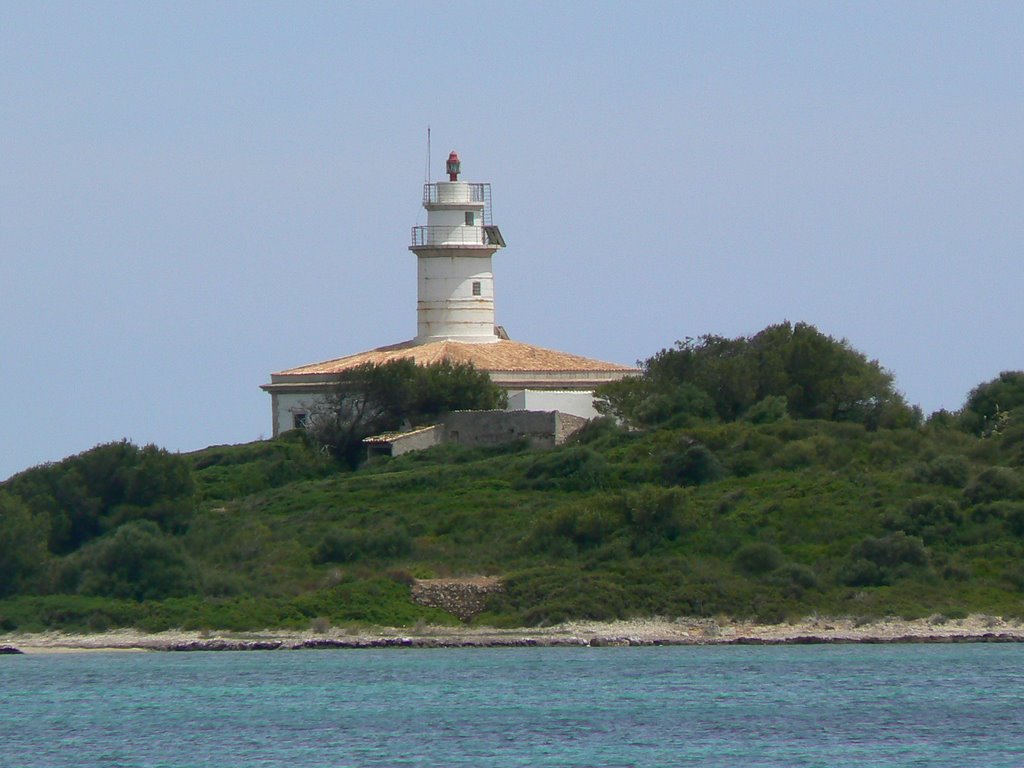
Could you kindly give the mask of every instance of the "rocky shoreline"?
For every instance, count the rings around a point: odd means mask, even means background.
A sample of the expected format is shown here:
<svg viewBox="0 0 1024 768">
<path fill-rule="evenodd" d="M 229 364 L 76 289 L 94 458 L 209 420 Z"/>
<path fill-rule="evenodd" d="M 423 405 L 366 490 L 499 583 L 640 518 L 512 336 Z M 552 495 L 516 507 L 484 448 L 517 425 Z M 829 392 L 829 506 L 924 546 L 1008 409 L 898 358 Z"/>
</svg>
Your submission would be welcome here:
<svg viewBox="0 0 1024 768">
<path fill-rule="evenodd" d="M 594 647 L 692 645 L 764 645 L 1004 642 L 1024 642 L 1024 623 L 976 614 L 959 620 L 939 616 L 916 620 L 887 619 L 868 622 L 844 618 L 830 619 L 816 617 L 793 623 L 770 625 L 721 619 L 649 619 L 606 623 L 576 622 L 541 628 L 500 629 L 479 627 L 363 628 L 359 629 L 331 628 L 324 631 L 196 632 L 173 631 L 150 633 L 127 629 L 91 634 L 44 633 L 0 635 L 0 655 L 101 651 L 152 651 L 175 652 L 237 650 L 291 650 L 412 648 Z"/>
</svg>

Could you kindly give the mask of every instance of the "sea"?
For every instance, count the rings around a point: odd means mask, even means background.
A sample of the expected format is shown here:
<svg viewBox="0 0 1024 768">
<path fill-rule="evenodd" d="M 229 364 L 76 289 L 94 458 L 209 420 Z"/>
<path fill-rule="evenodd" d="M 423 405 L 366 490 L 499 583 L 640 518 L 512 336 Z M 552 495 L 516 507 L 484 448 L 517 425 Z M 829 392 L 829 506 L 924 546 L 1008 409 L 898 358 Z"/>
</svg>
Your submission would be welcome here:
<svg viewBox="0 0 1024 768">
<path fill-rule="evenodd" d="M 911 645 L 341 650 L 155 653 L 94 652 L 0 657 L 0 766 L 7 768 L 66 768 L 73 766 L 223 768 L 381 766 L 982 766 L 1024 766 L 1024 645 Z"/>
</svg>

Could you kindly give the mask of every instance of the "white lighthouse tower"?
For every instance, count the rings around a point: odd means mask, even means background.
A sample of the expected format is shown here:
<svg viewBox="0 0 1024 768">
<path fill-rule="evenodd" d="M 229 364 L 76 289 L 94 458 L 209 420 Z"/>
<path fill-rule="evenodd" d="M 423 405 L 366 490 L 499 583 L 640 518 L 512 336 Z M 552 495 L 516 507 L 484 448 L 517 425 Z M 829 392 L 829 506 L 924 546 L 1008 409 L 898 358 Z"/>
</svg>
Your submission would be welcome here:
<svg viewBox="0 0 1024 768">
<path fill-rule="evenodd" d="M 262 388 L 271 395 L 274 435 L 302 426 L 309 415 L 334 394 L 353 370 L 366 365 L 378 366 L 403 358 L 425 366 L 441 362 L 472 365 L 508 394 L 508 410 L 555 411 L 588 419 L 598 414 L 594 406 L 594 388 L 638 373 L 637 369 L 512 340 L 495 323 L 492 257 L 505 243 L 498 228 L 492 223 L 490 184 L 459 181 L 460 159 L 451 151 L 446 166 L 448 181 L 424 184 L 423 205 L 427 212 L 427 225 L 413 227 L 410 250 L 416 255 L 418 280 L 417 333 L 414 338 L 370 350 L 275 372 Z"/>
<path fill-rule="evenodd" d="M 446 340 L 468 343 L 491 343 L 499 341 L 495 324 L 492 255 L 505 244 L 498 229 L 491 221 L 490 184 L 459 181 L 460 161 L 457 153 L 452 151 L 446 165 L 449 181 L 424 184 L 423 205 L 427 212 L 427 225 L 413 227 L 411 251 L 416 254 L 418 264 L 417 345 Z"/>
</svg>

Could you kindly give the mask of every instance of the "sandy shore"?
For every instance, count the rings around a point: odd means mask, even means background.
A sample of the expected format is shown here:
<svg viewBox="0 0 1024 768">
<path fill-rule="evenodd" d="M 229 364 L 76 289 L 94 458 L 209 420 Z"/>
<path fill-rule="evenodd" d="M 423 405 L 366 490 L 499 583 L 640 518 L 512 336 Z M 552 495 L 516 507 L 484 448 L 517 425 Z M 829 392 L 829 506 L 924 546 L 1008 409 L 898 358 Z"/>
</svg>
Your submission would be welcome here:
<svg viewBox="0 0 1024 768">
<path fill-rule="evenodd" d="M 974 615 L 963 619 L 947 620 L 942 617 L 910 621 L 889 619 L 866 623 L 849 619 L 810 618 L 796 623 L 768 625 L 718 619 L 636 620 L 605 623 L 570 623 L 544 628 L 507 629 L 456 627 L 379 628 L 358 630 L 331 628 L 326 631 L 194 632 L 173 631 L 147 634 L 136 630 L 118 630 L 93 634 L 38 633 L 0 635 L 0 649 L 31 654 L 100 651 L 275 650 L 333 648 L 432 647 L 612 646 L 679 645 L 956 642 L 1024 642 L 1024 624 L 990 616 Z"/>
</svg>

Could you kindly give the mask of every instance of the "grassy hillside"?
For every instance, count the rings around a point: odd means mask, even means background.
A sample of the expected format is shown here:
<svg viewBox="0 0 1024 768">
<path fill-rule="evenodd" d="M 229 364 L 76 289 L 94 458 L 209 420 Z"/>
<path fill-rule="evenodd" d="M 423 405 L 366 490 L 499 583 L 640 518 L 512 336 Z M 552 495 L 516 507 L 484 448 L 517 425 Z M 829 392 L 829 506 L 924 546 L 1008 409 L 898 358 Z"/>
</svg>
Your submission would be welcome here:
<svg viewBox="0 0 1024 768">
<path fill-rule="evenodd" d="M 806 614 L 953 616 L 976 611 L 1013 616 L 1024 614 L 1024 429 L 1015 423 L 980 438 L 936 416 L 925 426 L 891 429 L 783 416 L 772 422 L 693 420 L 687 425 L 628 431 L 603 420 L 590 425 L 570 446 L 538 451 L 522 445 L 488 451 L 447 446 L 346 470 L 295 434 L 257 444 L 214 447 L 183 456 L 118 444 L 21 474 L 0 488 L 0 630 L 120 626 L 208 628 L 308 627 L 312 624 L 458 622 L 450 615 L 409 602 L 412 578 L 484 574 L 503 576 L 506 588 L 477 623 L 534 625 L 572 618 L 606 619 L 643 615 L 733 615 L 773 621 Z M 89 484 L 102 471 L 107 482 Z"/>
</svg>

